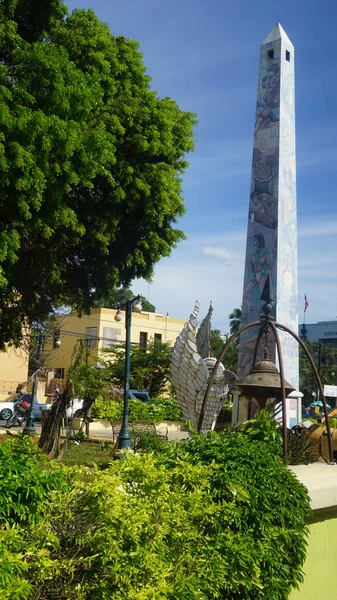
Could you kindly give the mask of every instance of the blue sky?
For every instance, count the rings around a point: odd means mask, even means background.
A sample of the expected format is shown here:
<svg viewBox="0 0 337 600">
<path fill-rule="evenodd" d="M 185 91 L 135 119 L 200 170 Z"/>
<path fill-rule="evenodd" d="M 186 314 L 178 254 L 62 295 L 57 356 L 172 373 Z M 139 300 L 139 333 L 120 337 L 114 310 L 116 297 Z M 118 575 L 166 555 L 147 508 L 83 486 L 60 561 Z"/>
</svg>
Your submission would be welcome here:
<svg viewBox="0 0 337 600">
<path fill-rule="evenodd" d="M 196 112 L 200 121 L 195 131 L 196 151 L 188 157 L 190 166 L 184 177 L 184 193 L 187 211 L 179 224 L 189 238 L 173 251 L 171 256 L 158 263 L 152 285 L 142 281 L 134 282 L 133 291 L 148 296 L 159 312 L 182 318 L 188 317 L 197 298 L 201 303 L 201 317 L 207 312 L 209 301 L 214 301 L 213 326 L 228 332 L 228 316 L 232 309 L 241 305 L 246 232 L 258 67 L 260 43 L 279 20 L 295 47 L 297 150 L 297 178 L 299 277 L 299 321 L 303 319 L 303 297 L 307 294 L 309 305 L 306 316 L 307 323 L 337 317 L 337 197 L 337 38 L 336 34 L 337 6 L 334 0 L 285 0 L 278 2 L 239 0 L 235 2 L 204 0 L 68 0 L 69 8 L 93 8 L 100 19 L 108 23 L 113 34 L 122 35 L 139 41 L 147 70 L 160 96 L 172 96 L 182 109 Z"/>
</svg>

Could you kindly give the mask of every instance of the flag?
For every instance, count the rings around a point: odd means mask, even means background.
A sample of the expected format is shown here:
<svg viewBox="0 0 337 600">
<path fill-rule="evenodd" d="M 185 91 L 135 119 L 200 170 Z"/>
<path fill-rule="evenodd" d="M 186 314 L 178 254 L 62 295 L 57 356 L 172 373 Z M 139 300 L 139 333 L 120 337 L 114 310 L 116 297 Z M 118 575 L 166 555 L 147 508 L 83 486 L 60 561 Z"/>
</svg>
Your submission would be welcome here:
<svg viewBox="0 0 337 600">
<path fill-rule="evenodd" d="M 304 312 L 306 311 L 309 306 L 309 305 L 306 294 L 305 293 L 304 300 Z"/>
</svg>

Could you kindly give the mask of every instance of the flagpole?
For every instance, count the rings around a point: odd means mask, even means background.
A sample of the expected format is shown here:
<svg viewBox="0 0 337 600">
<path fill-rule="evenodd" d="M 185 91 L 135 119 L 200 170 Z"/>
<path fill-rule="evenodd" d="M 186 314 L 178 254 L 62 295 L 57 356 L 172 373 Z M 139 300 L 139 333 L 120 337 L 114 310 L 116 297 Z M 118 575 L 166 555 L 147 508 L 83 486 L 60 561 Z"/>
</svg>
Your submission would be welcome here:
<svg viewBox="0 0 337 600">
<path fill-rule="evenodd" d="M 306 338 L 305 318 L 306 312 L 308 305 L 306 294 L 304 296 L 304 304 L 303 319 L 303 323 L 301 332 L 303 337 Z"/>
</svg>

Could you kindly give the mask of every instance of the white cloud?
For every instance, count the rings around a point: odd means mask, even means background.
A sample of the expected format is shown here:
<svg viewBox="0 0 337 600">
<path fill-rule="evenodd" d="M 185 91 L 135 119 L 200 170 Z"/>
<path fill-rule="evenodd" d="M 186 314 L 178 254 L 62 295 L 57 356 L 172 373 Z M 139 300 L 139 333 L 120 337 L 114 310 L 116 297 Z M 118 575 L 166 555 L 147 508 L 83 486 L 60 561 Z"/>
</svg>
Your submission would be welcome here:
<svg viewBox="0 0 337 600">
<path fill-rule="evenodd" d="M 242 256 L 237 252 L 218 246 L 213 247 L 211 246 L 207 246 L 203 248 L 202 253 L 205 256 L 213 256 L 227 263 L 237 262 L 242 260 Z"/>
<path fill-rule="evenodd" d="M 142 279 L 134 282 L 132 288 L 135 293 L 140 293 L 147 297 L 155 306 L 157 311 L 178 318 L 188 318 L 197 299 L 200 303 L 200 320 L 207 313 L 209 302 L 213 302 L 214 310 L 212 322 L 212 326 L 226 332 L 228 328 L 228 316 L 233 309 L 240 306 L 242 301 L 243 271 L 244 262 L 238 251 L 242 246 L 242 242 L 236 240 L 236 231 L 232 235 L 193 237 L 182 243 L 172 253 L 171 257 L 161 260 L 156 267 L 153 281 L 150 285 Z M 225 262 L 220 252 L 221 260 L 214 254 L 213 250 L 218 248 L 232 259 L 230 263 Z M 212 252 L 203 252 L 208 247 Z M 225 241 L 227 248 L 223 246 Z"/>
<path fill-rule="evenodd" d="M 330 219 L 324 221 L 315 219 L 304 224 L 299 226 L 298 230 L 298 234 L 299 238 L 330 236 L 335 236 L 337 233 L 337 224 L 336 213 L 335 215 L 331 215 Z"/>
</svg>

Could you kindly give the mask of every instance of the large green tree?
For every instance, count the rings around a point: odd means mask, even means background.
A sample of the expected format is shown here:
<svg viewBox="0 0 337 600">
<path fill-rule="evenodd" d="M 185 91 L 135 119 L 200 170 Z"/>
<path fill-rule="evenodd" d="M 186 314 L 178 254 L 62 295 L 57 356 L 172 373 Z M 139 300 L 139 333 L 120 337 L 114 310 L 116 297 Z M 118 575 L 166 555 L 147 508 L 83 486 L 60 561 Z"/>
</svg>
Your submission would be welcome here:
<svg viewBox="0 0 337 600">
<path fill-rule="evenodd" d="M 181 182 L 182 175 L 187 166 L 185 154 L 193 149 L 194 115 L 180 110 L 172 98 L 160 98 L 152 88 L 137 43 L 112 34 L 108 27 L 97 18 L 92 10 L 76 10 L 70 15 L 60 0 L 3 0 L 0 5 L 0 344 L 9 341 L 19 342 L 23 323 L 43 319 L 61 304 L 88 311 L 97 299 L 108 298 L 111 289 L 129 284 L 136 277 L 151 277 L 154 264 L 184 237 L 174 224 L 184 210 Z"/>
</svg>

